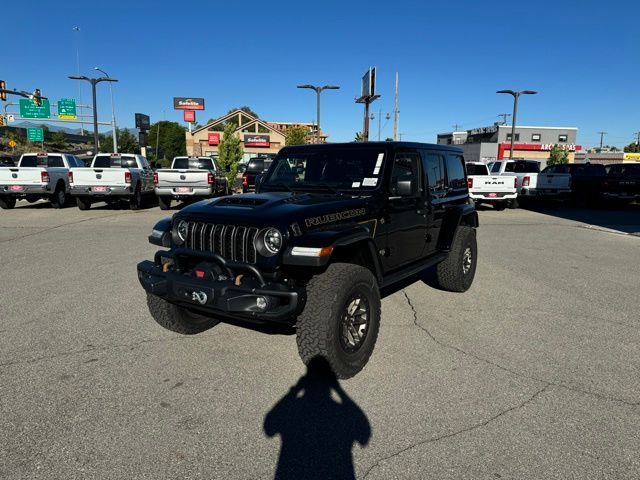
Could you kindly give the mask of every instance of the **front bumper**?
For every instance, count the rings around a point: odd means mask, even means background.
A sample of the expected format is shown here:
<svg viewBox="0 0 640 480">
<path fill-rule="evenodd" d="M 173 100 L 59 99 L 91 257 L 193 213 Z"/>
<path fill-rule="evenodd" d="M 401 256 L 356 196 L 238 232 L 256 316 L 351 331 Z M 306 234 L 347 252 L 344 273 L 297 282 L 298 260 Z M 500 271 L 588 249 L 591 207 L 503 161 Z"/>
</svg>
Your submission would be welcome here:
<svg viewBox="0 0 640 480">
<path fill-rule="evenodd" d="M 180 248 L 175 251 L 158 251 L 154 261 L 143 261 L 137 265 L 138 279 L 146 292 L 157 296 L 171 303 L 189 308 L 210 315 L 263 322 L 292 323 L 300 305 L 301 293 L 280 282 L 266 282 L 260 273 L 251 265 L 226 261 L 217 254 L 203 253 L 201 259 L 217 263 L 226 274 L 224 278 L 216 280 L 202 280 L 187 271 L 181 271 Z M 162 268 L 167 259 L 173 263 L 174 269 L 170 270 Z M 259 306 L 259 297 L 264 306 Z"/>
<path fill-rule="evenodd" d="M 105 191 L 95 191 L 96 186 L 77 186 L 75 185 L 70 187 L 70 194 L 76 196 L 133 196 L 133 187 L 129 186 L 99 186 L 105 188 Z"/>
<path fill-rule="evenodd" d="M 18 185 L 23 188 L 20 190 L 10 190 L 17 185 L 0 185 L 0 195 L 10 195 L 14 196 L 33 195 L 48 195 L 52 193 L 48 184 L 34 184 L 32 185 Z"/>
<path fill-rule="evenodd" d="M 179 192 L 177 191 L 179 187 L 155 187 L 155 194 L 158 196 L 169 196 L 173 198 L 181 198 L 198 197 L 200 196 L 205 197 L 209 197 L 214 195 L 214 190 L 210 187 L 190 187 L 186 184 L 185 188 L 191 188 L 191 191 L 187 192 Z"/>
</svg>

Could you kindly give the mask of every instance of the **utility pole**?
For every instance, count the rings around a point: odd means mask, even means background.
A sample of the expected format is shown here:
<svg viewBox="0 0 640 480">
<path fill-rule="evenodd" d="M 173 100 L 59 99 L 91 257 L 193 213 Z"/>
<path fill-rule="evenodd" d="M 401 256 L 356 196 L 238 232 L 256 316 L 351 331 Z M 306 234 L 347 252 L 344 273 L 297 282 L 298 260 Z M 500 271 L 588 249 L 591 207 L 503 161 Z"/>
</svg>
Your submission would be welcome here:
<svg viewBox="0 0 640 480">
<path fill-rule="evenodd" d="M 463 125 L 455 124 L 454 123 L 453 128 L 454 130 L 452 131 L 456 132 L 459 130 L 457 129 Z"/>
<path fill-rule="evenodd" d="M 502 117 L 503 118 L 503 122 L 502 122 L 505 126 L 507 123 L 507 118 L 512 116 L 512 114 L 506 113 L 502 113 L 497 115 L 498 117 Z"/>
<path fill-rule="evenodd" d="M 603 139 L 605 134 L 606 136 L 607 132 L 605 132 L 601 131 L 596 133 L 600 134 L 600 150 L 602 150 L 603 146 Z"/>
<path fill-rule="evenodd" d="M 398 104 L 398 96 L 399 78 L 398 73 L 396 70 L 395 81 L 395 86 L 394 109 L 394 121 L 393 138 L 395 142 L 397 139 L 397 135 L 399 115 Z"/>
<path fill-rule="evenodd" d="M 79 53 L 80 43 L 80 26 L 75 26 L 72 30 L 76 33 L 75 38 L 76 54 L 77 74 L 80 77 L 80 57 Z M 82 103 L 82 91 L 81 84 L 78 84 L 78 104 L 81 105 Z M 85 136 L 84 124 L 81 120 L 80 126 L 81 130 L 81 136 Z M 81 106 L 79 108 L 79 113 L 82 114 Z M 82 115 L 79 115 L 80 119 L 82 119 Z"/>
</svg>

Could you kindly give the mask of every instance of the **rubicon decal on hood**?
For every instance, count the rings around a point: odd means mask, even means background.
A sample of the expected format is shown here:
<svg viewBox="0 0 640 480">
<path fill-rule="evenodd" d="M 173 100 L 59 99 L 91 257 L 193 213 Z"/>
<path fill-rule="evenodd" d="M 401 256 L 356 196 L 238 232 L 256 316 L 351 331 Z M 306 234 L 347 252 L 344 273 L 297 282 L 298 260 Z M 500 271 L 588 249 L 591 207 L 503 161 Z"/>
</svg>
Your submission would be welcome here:
<svg viewBox="0 0 640 480">
<path fill-rule="evenodd" d="M 309 218 L 305 219 L 305 224 L 307 227 L 320 225 L 324 224 L 353 218 L 367 214 L 365 208 L 359 208 L 340 212 L 327 214 L 316 217 Z"/>
</svg>

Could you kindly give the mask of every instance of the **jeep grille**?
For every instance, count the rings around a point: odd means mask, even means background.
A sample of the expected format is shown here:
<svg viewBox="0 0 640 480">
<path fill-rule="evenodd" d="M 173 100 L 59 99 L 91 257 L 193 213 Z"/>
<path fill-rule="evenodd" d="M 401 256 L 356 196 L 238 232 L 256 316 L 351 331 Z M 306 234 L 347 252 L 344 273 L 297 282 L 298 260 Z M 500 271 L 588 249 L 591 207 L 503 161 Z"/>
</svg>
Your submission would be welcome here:
<svg viewBox="0 0 640 480">
<path fill-rule="evenodd" d="M 254 246 L 254 240 L 258 232 L 258 228 L 250 227 L 192 222 L 188 222 L 187 237 L 185 243 L 186 247 L 194 250 L 214 252 L 220 255 L 226 260 L 236 261 L 248 263 L 256 263 L 257 257 L 256 250 Z"/>
</svg>

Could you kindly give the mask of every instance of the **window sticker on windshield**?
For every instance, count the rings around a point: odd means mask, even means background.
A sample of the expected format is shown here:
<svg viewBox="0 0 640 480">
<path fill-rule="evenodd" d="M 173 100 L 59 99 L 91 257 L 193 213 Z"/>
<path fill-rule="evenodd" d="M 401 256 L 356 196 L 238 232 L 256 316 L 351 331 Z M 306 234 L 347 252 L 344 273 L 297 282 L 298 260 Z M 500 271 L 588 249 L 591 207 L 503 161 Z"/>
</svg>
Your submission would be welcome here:
<svg viewBox="0 0 640 480">
<path fill-rule="evenodd" d="M 352 183 L 352 187 L 350 188 L 359 188 L 361 186 L 361 182 L 357 181 L 353 182 Z"/>
<path fill-rule="evenodd" d="M 362 186 L 376 186 L 377 184 L 378 179 L 376 178 L 364 178 L 362 182 Z"/>
<path fill-rule="evenodd" d="M 374 169 L 373 173 L 374 175 L 378 175 L 384 157 L 384 153 L 379 153 L 377 159 Z"/>
</svg>

